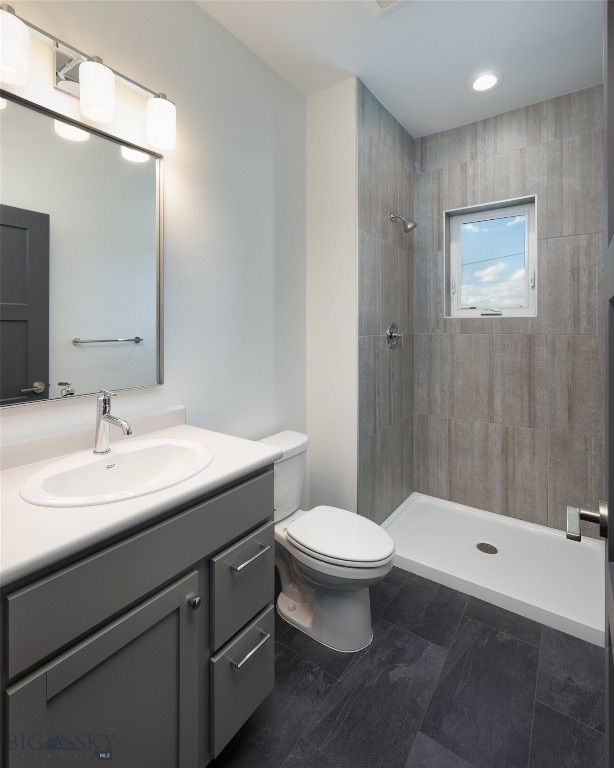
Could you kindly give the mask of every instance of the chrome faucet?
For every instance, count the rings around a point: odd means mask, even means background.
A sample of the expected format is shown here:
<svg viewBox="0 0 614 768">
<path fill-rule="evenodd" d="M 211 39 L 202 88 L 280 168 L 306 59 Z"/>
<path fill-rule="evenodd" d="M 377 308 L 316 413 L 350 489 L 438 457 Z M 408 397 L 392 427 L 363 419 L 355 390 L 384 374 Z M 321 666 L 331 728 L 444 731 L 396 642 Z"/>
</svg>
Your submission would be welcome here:
<svg viewBox="0 0 614 768">
<path fill-rule="evenodd" d="M 132 429 L 128 422 L 111 414 L 111 398 L 116 393 L 101 389 L 97 401 L 97 413 L 94 454 L 105 454 L 110 452 L 109 441 L 109 424 L 114 424 L 122 429 L 124 435 L 128 435 L 132 434 Z"/>
</svg>

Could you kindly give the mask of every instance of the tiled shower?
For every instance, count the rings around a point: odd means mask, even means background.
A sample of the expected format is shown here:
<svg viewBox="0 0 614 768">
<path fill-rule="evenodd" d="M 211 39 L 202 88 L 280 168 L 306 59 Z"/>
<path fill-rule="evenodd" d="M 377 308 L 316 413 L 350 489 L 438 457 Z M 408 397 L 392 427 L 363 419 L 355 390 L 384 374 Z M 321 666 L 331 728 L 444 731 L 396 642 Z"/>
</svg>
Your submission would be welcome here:
<svg viewBox="0 0 614 768">
<path fill-rule="evenodd" d="M 413 490 L 552 527 L 564 528 L 567 503 L 594 509 L 604 493 L 602 258 L 602 183 L 603 151 L 601 86 L 597 86 L 414 141 L 360 82 L 358 112 L 359 436 L 359 512 L 381 523 Z M 538 317 L 531 318 L 444 319 L 443 211 L 529 195 L 537 196 L 538 276 Z M 415 218 L 419 226 L 409 236 L 388 220 L 390 211 Z M 394 321 L 403 333 L 403 346 L 390 351 L 386 343 L 385 328 Z M 587 525 L 586 535 L 596 535 Z"/>
</svg>

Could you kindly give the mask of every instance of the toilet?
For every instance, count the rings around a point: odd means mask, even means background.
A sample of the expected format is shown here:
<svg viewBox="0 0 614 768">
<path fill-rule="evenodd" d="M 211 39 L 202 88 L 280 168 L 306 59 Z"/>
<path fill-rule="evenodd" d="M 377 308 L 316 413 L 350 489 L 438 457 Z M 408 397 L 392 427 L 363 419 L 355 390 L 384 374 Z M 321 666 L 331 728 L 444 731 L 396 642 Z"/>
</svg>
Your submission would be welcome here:
<svg viewBox="0 0 614 768">
<path fill-rule="evenodd" d="M 299 510 L 299 506 L 304 480 L 308 436 L 292 431 L 283 431 L 259 441 L 282 450 L 282 457 L 274 464 L 276 565 L 279 572 L 282 589 L 277 601 L 278 613 L 289 623 L 332 649 L 345 652 L 353 652 L 368 646 L 372 639 L 369 587 L 381 580 L 393 568 L 394 544 L 389 534 L 373 522 L 352 512 L 330 506 L 318 506 L 308 511 Z"/>
</svg>

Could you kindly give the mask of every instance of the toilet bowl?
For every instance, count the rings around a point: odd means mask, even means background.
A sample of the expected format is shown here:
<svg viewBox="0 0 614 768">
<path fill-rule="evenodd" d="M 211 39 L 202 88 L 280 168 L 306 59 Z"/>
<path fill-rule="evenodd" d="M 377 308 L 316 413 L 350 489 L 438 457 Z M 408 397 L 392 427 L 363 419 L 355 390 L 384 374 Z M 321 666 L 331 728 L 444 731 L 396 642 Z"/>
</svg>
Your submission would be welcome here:
<svg viewBox="0 0 614 768">
<path fill-rule="evenodd" d="M 286 430 L 260 441 L 279 448 L 283 455 L 275 464 L 275 515 L 276 565 L 279 572 L 282 589 L 277 601 L 278 612 L 286 621 L 323 644 L 338 651 L 353 652 L 366 647 L 372 639 L 369 587 L 381 580 L 392 568 L 394 544 L 388 533 L 371 521 L 354 513 L 331 506 L 319 506 L 307 511 L 298 509 L 303 484 L 307 436 Z"/>
</svg>

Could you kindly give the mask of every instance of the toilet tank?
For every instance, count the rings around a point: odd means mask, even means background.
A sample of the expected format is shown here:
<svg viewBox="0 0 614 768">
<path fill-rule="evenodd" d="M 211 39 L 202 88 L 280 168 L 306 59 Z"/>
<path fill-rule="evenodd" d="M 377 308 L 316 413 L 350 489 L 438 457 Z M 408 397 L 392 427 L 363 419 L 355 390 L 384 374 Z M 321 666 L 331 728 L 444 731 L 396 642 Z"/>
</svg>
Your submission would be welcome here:
<svg viewBox="0 0 614 768">
<path fill-rule="evenodd" d="M 305 478 L 306 452 L 308 441 L 307 436 L 301 433 L 290 431 L 283 431 L 258 441 L 278 448 L 284 455 L 274 463 L 274 495 L 275 511 L 274 518 L 276 522 L 282 520 L 290 515 L 299 508 Z"/>
</svg>

